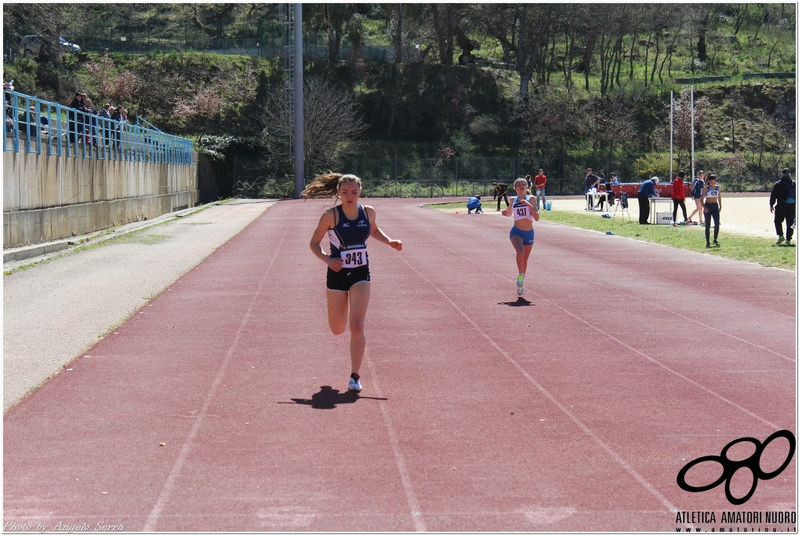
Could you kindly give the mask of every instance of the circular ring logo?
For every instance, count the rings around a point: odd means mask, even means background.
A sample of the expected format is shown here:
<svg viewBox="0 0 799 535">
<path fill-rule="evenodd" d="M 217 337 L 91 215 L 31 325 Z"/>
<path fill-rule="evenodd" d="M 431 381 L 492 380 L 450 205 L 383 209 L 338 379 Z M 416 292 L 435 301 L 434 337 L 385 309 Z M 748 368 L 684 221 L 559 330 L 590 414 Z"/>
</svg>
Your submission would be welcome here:
<svg viewBox="0 0 799 535">
<path fill-rule="evenodd" d="M 749 437 L 737 439 L 726 445 L 718 456 L 703 456 L 688 463 L 678 472 L 677 483 L 680 488 L 689 492 L 702 492 L 712 489 L 725 481 L 725 493 L 729 502 L 734 505 L 740 505 L 746 502 L 751 498 L 755 491 L 759 480 L 769 480 L 780 474 L 788 465 L 791 461 L 796 448 L 796 440 L 794 434 L 787 430 L 782 430 L 774 433 L 761 444 L 757 439 Z M 790 447 L 788 454 L 784 462 L 776 469 L 770 472 L 764 472 L 760 466 L 761 456 L 769 444 L 775 439 L 781 437 L 787 439 Z M 705 462 L 714 462 L 720 464 L 723 469 L 721 476 L 712 483 L 702 486 L 692 486 L 685 482 L 686 475 L 691 468 Z M 753 480 L 751 488 L 743 498 L 737 498 L 732 495 L 730 487 L 733 476 L 740 468 L 747 468 L 752 472 Z M 727 455 L 730 449 L 737 444 L 743 442 L 749 442 L 755 445 L 755 452 L 748 458 L 738 461 L 731 460 Z"/>
</svg>

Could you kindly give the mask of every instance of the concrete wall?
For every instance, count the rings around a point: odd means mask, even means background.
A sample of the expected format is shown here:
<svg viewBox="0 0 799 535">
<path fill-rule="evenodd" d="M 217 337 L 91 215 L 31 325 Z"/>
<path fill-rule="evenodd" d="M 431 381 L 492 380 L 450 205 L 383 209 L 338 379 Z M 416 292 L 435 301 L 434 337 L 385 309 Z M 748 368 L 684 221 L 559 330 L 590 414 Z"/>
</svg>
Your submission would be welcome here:
<svg viewBox="0 0 799 535">
<path fill-rule="evenodd" d="M 100 160 L 40 154 L 3 152 L 3 244 L 6 248 L 50 241 L 104 229 L 137 220 L 150 219 L 171 211 L 196 205 L 198 198 L 196 154 L 194 165 L 184 165 Z"/>
</svg>

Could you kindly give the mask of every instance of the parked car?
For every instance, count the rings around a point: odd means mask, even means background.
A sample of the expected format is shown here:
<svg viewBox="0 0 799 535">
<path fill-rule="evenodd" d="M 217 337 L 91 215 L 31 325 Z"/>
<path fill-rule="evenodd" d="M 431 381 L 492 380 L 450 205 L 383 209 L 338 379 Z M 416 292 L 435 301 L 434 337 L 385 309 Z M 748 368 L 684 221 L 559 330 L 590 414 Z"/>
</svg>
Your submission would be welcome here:
<svg viewBox="0 0 799 535">
<path fill-rule="evenodd" d="M 32 35 L 27 35 L 23 37 L 19 44 L 19 54 L 27 56 L 38 56 L 40 52 L 42 41 L 42 36 L 37 34 Z M 61 37 L 58 38 L 63 51 L 66 52 L 80 52 L 81 50 L 79 45 L 72 43 Z"/>
</svg>

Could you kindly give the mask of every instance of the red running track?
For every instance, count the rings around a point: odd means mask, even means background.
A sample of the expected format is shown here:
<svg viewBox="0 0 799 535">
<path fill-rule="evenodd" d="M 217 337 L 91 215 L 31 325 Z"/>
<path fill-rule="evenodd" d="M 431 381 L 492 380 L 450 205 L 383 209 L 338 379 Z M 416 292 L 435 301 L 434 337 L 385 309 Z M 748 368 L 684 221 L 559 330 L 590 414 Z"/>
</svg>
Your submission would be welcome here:
<svg viewBox="0 0 799 535">
<path fill-rule="evenodd" d="M 373 282 L 362 396 L 347 395 L 348 335 L 335 337 L 327 329 L 323 265 L 311 254 L 307 242 L 327 201 L 280 201 L 243 231 L 4 417 L 4 526 L 124 526 L 125 531 L 667 531 L 680 527 L 735 527 L 721 522 L 722 511 L 796 511 L 796 462 L 772 480 L 760 480 L 750 501 L 733 507 L 721 486 L 702 493 L 685 492 L 675 482 L 680 469 L 693 459 L 718 453 L 735 438 L 752 437 L 762 442 L 778 429 L 796 432 L 796 298 L 795 274 L 543 222 L 538 223 L 524 301 L 516 301 L 514 253 L 507 238 L 511 220 L 495 215 L 455 215 L 419 207 L 419 200 L 372 200 L 380 227 L 405 244 L 402 253 L 376 243 L 370 247 Z M 773 471 L 787 456 L 788 440 L 778 438 L 764 452 L 761 467 Z M 718 478 L 721 468 L 705 464 L 690 471 L 690 485 Z M 733 478 L 732 493 L 740 498 L 752 485 L 744 469 Z M 716 524 L 678 515 L 694 511 L 714 512 Z M 737 461 L 753 454 L 753 443 L 731 449 Z"/>
</svg>

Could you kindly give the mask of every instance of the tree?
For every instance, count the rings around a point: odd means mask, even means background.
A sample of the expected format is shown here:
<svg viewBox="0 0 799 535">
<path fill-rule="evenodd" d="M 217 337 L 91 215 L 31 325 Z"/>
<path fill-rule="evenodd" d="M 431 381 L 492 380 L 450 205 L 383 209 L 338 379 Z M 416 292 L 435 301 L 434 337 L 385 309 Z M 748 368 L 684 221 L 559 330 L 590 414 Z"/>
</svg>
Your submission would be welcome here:
<svg viewBox="0 0 799 535">
<path fill-rule="evenodd" d="M 523 101 L 529 100 L 529 88 L 533 75 L 533 71 L 545 52 L 545 46 L 550 37 L 550 33 L 556 28 L 556 22 L 560 16 L 563 9 L 570 9 L 559 4 L 522 4 L 519 12 L 518 25 L 518 40 L 516 50 L 516 68 L 520 75 L 520 96 Z"/>
<path fill-rule="evenodd" d="M 124 70 L 118 73 L 115 68 L 114 61 L 105 53 L 98 61 L 91 57 L 84 67 L 88 74 L 88 79 L 96 91 L 102 101 L 110 100 L 115 102 L 120 103 L 128 99 L 142 85 L 139 77 L 129 70 Z"/>
<path fill-rule="evenodd" d="M 368 126 L 362 121 L 355 98 L 337 90 L 327 82 L 316 78 L 310 78 L 305 81 L 304 90 L 304 153 L 306 174 L 311 175 L 339 167 L 344 159 L 356 153 L 358 136 L 364 132 Z M 285 111 L 289 109 L 286 92 L 274 91 L 268 95 L 263 107 L 261 121 L 264 127 L 260 135 L 260 145 L 263 152 L 262 160 L 269 167 L 273 167 L 276 160 L 285 161 L 292 149 L 288 144 L 289 137 L 293 135 L 293 118 Z"/>
<path fill-rule="evenodd" d="M 605 149 L 605 164 L 608 169 L 614 166 L 613 154 L 615 150 L 631 140 L 635 137 L 635 127 L 633 117 L 633 107 L 625 92 L 615 93 L 612 98 L 592 98 L 587 105 L 587 110 L 590 116 L 586 123 L 586 128 L 591 139 L 599 145 L 600 149 Z"/>
<path fill-rule="evenodd" d="M 572 94 L 562 94 L 553 89 L 543 87 L 535 97 L 525 101 L 517 99 L 512 119 L 519 122 L 523 142 L 529 159 L 550 171 L 552 175 L 567 176 L 565 166 L 567 150 L 581 140 L 586 128 L 586 117 L 584 112 L 577 104 Z"/>
<path fill-rule="evenodd" d="M 442 65 L 453 65 L 454 43 L 454 32 L 455 20 L 454 13 L 455 5 L 451 4 L 441 4 L 433 3 L 428 5 L 430 12 L 435 35 L 436 43 L 439 54 L 439 60 Z"/>
<path fill-rule="evenodd" d="M 69 15 L 71 10 L 76 8 L 67 4 L 20 3 L 18 4 L 4 4 L 4 29 L 6 29 L 6 21 L 16 21 L 7 28 L 20 27 L 26 27 L 30 33 L 41 35 L 41 47 L 39 57 L 48 63 L 58 65 L 63 51 L 59 38 L 68 25 L 71 18 Z"/>
<path fill-rule="evenodd" d="M 194 27 L 198 29 L 208 36 L 217 39 L 224 37 L 226 26 L 236 20 L 238 12 L 246 7 L 244 4 L 220 4 L 208 3 L 206 4 L 187 4 L 184 6 L 185 14 Z"/>
</svg>

